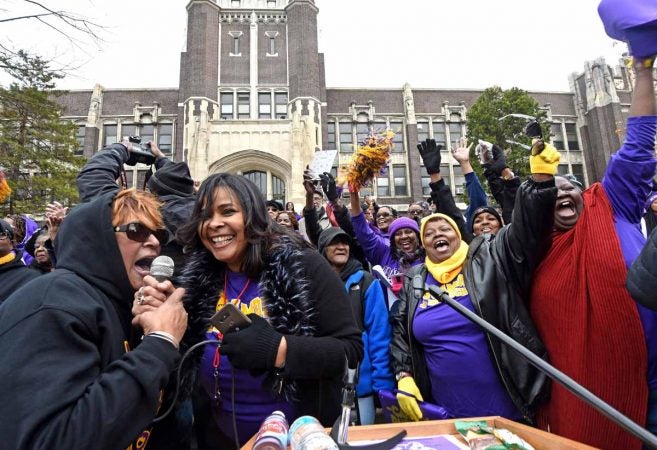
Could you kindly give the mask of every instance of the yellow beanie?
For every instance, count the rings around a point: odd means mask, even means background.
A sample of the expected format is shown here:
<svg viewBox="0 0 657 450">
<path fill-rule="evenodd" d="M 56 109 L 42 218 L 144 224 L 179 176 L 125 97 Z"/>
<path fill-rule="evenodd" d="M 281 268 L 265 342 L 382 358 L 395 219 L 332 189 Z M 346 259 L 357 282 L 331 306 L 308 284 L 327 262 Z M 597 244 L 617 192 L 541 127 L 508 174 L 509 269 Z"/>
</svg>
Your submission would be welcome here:
<svg viewBox="0 0 657 450">
<path fill-rule="evenodd" d="M 441 213 L 434 213 L 422 219 L 421 223 L 420 232 L 420 237 L 423 241 L 424 230 L 427 223 L 434 220 L 438 219 L 442 219 L 448 222 L 452 227 L 455 231 L 460 241 L 462 238 L 461 233 L 457 225 L 453 219 L 446 215 Z"/>
</svg>

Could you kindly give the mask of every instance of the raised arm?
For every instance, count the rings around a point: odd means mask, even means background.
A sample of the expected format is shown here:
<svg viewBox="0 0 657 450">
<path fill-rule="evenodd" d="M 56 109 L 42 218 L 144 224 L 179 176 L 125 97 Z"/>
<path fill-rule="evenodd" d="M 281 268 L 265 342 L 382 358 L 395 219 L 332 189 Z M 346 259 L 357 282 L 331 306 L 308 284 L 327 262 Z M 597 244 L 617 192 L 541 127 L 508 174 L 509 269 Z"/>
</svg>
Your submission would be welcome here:
<svg viewBox="0 0 657 450">
<path fill-rule="evenodd" d="M 466 181 L 466 189 L 468 193 L 469 203 L 465 215 L 467 224 L 470 224 L 473 213 L 477 208 L 488 205 L 486 194 L 470 163 L 470 152 L 466 138 L 461 138 L 455 145 L 452 153 L 454 158 L 459 164 Z"/>
<path fill-rule="evenodd" d="M 636 79 L 634 91 L 627 124 L 626 139 L 620 150 L 611 157 L 602 182 L 605 191 L 611 203 L 615 216 L 633 224 L 640 222 L 644 205 L 651 191 L 653 178 L 657 164 L 655 157 L 655 131 L 657 127 L 657 108 L 655 102 L 655 95 L 653 73 L 653 58 L 635 62 Z"/>
</svg>

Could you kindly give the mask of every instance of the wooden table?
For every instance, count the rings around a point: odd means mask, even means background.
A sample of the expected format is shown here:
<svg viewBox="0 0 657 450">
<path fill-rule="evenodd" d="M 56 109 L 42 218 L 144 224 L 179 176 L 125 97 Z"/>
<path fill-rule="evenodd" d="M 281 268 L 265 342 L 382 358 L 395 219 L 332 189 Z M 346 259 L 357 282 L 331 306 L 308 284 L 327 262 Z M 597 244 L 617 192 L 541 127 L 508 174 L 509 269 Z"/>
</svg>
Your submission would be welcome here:
<svg viewBox="0 0 657 450">
<path fill-rule="evenodd" d="M 465 443 L 454 427 L 455 420 L 443 420 L 439 421 L 429 421 L 385 424 L 350 427 L 349 432 L 349 442 L 356 447 L 359 441 L 372 440 L 385 440 L 403 429 L 407 430 L 407 437 L 416 437 L 447 434 L 457 436 L 461 442 Z M 533 446 L 537 450 L 583 450 L 595 448 L 556 435 L 497 416 L 490 417 L 459 419 L 457 420 L 484 420 L 491 426 L 498 428 L 504 428 L 516 434 Z M 255 435 L 241 448 L 244 450 L 251 450 L 255 439 Z"/>
</svg>

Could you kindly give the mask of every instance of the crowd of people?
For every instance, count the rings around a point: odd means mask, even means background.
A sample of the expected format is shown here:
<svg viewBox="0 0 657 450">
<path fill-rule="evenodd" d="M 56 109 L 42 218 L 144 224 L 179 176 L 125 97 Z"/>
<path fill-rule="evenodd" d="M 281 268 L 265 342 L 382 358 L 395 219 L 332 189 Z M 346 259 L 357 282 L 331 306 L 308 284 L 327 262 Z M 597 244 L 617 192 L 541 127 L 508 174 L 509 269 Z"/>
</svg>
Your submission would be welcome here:
<svg viewBox="0 0 657 450">
<path fill-rule="evenodd" d="M 422 404 L 438 405 L 450 419 L 499 415 L 601 448 L 641 449 L 641 442 L 549 378 L 525 359 L 431 294 L 433 285 L 571 377 L 643 427 L 657 434 L 657 235 L 657 194 L 654 190 L 657 117 L 652 61 L 635 64 L 636 82 L 624 144 L 610 159 L 604 178 L 585 190 L 574 177 L 557 175 L 559 152 L 541 139 L 532 140 L 529 177 L 522 181 L 505 162 L 504 150 L 494 145 L 480 156 L 493 204 L 472 168 L 470 148 L 464 138 L 452 144 L 451 156 L 459 163 L 467 182 L 468 208 L 463 214 L 441 175 L 441 148 L 430 138 L 417 146 L 430 180 L 431 195 L 409 204 L 406 213 L 362 195 L 351 185 L 346 198 L 332 175 L 304 173 L 305 203 L 299 213 L 292 202 L 265 199 L 255 184 L 242 176 L 218 172 L 196 185 L 185 162 L 173 163 L 153 143 L 154 169 L 143 190 L 124 188 L 117 182 L 132 150 L 129 141 L 111 145 L 95 153 L 77 177 L 81 203 L 69 209 L 57 202 L 47 205 L 42 226 L 25 214 L 0 219 L 0 343 L 6 350 L 0 356 L 0 448 L 23 449 L 48 448 L 151 449 L 238 448 L 256 433 L 263 420 L 276 409 L 290 419 L 309 414 L 328 427 L 340 416 L 344 369 L 358 367 L 354 422 L 371 425 L 381 418 L 378 394 L 391 391 L 408 421 L 426 419 Z M 249 325 L 222 334 L 212 317 L 228 303 L 248 317 Z M 150 275 L 150 266 L 157 255 L 171 256 L 175 269 L 169 280 Z"/>
</svg>

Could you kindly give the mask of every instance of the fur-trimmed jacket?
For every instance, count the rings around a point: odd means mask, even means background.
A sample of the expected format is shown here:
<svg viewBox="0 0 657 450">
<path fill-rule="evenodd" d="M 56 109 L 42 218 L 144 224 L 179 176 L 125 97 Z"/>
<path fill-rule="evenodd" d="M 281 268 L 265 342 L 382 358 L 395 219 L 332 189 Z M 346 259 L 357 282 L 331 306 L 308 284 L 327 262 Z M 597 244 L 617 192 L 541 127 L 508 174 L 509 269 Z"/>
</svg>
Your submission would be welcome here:
<svg viewBox="0 0 657 450">
<path fill-rule="evenodd" d="M 267 390 L 282 382 L 282 393 L 296 404 L 297 415 L 311 415 L 318 418 L 325 426 L 330 426 L 340 413 L 340 389 L 346 358 L 352 364 L 362 359 L 363 349 L 361 334 L 354 320 L 342 282 L 323 257 L 313 249 L 300 247 L 287 238 L 267 255 L 259 281 L 259 289 L 270 324 L 287 339 L 287 354 L 284 370 L 271 372 L 265 380 Z M 212 254 L 203 248 L 191 253 L 178 284 L 186 289 L 185 306 L 188 313 L 188 329 L 181 347 L 183 352 L 192 345 L 204 339 L 210 325 L 209 320 L 216 310 L 217 300 L 223 288 L 225 265 L 214 258 Z M 193 385 L 200 362 L 200 352 L 196 352 L 194 360 L 185 371 L 183 385 L 188 393 Z"/>
</svg>

